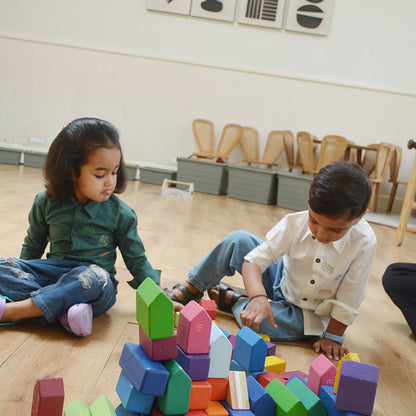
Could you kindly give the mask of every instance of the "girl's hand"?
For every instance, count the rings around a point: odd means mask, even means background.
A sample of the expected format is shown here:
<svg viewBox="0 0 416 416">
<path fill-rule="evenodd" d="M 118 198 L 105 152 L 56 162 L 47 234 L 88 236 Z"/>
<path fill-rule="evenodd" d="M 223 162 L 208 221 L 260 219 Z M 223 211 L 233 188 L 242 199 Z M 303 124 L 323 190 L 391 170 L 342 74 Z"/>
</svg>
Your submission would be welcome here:
<svg viewBox="0 0 416 416">
<path fill-rule="evenodd" d="M 349 352 L 349 349 L 340 345 L 334 341 L 324 338 L 317 341 L 313 344 L 313 349 L 318 353 L 321 351 L 330 359 L 340 360 L 342 358 Z"/>
<path fill-rule="evenodd" d="M 266 296 L 257 297 L 250 301 L 246 309 L 240 313 L 240 316 L 242 324 L 251 328 L 258 332 L 260 324 L 266 317 L 273 328 L 278 328 L 274 320 L 272 309 L 268 300 Z"/>
</svg>

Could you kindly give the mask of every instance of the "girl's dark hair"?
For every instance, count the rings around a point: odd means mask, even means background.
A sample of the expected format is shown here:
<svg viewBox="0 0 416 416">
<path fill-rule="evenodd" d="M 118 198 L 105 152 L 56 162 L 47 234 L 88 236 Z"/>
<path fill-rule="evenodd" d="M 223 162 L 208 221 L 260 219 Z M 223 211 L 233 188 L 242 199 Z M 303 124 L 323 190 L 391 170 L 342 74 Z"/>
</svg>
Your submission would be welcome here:
<svg viewBox="0 0 416 416">
<path fill-rule="evenodd" d="M 368 206 L 372 192 L 371 183 L 366 173 L 358 164 L 341 161 L 333 163 L 322 168 L 314 178 L 310 187 L 309 194 L 309 205 L 312 210 L 318 214 L 327 216 L 331 218 L 335 218 L 348 215 L 348 219 L 357 218 L 365 212 Z"/>
<path fill-rule="evenodd" d="M 73 177 L 80 175 L 80 167 L 88 163 L 88 158 L 92 154 L 99 148 L 117 148 L 121 154 L 120 166 L 117 172 L 117 181 L 114 193 L 120 193 L 125 189 L 127 178 L 119 138 L 119 133 L 116 127 L 109 122 L 95 118 L 79 118 L 66 125 L 54 140 L 49 149 L 44 168 L 44 175 L 46 182 L 47 195 L 55 200 L 61 200 L 73 193 Z"/>
</svg>

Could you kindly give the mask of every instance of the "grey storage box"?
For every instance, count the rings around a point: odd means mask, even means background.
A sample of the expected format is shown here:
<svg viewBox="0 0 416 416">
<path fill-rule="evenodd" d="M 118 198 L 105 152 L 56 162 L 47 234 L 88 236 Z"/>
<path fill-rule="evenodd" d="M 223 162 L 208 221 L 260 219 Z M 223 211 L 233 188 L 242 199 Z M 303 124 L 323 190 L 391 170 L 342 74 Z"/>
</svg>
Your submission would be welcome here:
<svg viewBox="0 0 416 416">
<path fill-rule="evenodd" d="M 314 175 L 306 175 L 288 172 L 278 172 L 277 173 L 278 178 L 277 193 L 277 206 L 300 211 L 308 209 L 309 189 Z"/>
<path fill-rule="evenodd" d="M 163 184 L 164 179 L 172 180 L 176 180 L 176 171 L 171 169 L 163 168 L 148 166 L 140 166 L 140 181 L 142 182 L 159 185 Z"/>
<path fill-rule="evenodd" d="M 228 176 L 228 170 L 226 164 L 196 159 L 182 158 L 178 157 L 177 160 L 178 165 L 177 180 L 184 182 L 190 182 L 194 183 L 194 187 L 196 192 L 218 195 L 222 195 L 227 193 Z"/>
<path fill-rule="evenodd" d="M 5 147 L 1 146 L 0 149 L 0 163 L 16 165 L 19 165 L 22 152 L 22 150 L 20 149 L 14 149 L 9 147 Z"/>
<path fill-rule="evenodd" d="M 232 165 L 228 165 L 228 196 L 232 198 L 259 203 L 261 204 L 276 205 L 277 189 L 277 177 L 276 172 L 268 169 L 256 168 L 246 166 Z"/>
<path fill-rule="evenodd" d="M 24 151 L 24 165 L 26 166 L 39 168 L 43 168 L 46 160 L 47 152 L 39 151 Z"/>
<path fill-rule="evenodd" d="M 127 175 L 127 179 L 129 180 L 133 180 L 133 182 L 136 178 L 137 171 L 138 167 L 136 164 L 126 162 L 125 165 Z"/>
</svg>

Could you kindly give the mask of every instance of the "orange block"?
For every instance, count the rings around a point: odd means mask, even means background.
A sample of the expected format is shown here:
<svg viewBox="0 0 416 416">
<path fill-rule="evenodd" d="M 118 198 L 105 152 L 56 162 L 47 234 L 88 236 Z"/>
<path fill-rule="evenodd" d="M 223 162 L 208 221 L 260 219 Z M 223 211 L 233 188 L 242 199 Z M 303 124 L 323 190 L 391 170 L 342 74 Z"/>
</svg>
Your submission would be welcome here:
<svg viewBox="0 0 416 416">
<path fill-rule="evenodd" d="M 225 400 L 227 394 L 229 381 L 228 378 L 208 378 L 207 381 L 211 384 L 212 388 L 211 397 L 211 401 L 218 401 Z"/>
<path fill-rule="evenodd" d="M 249 410 L 250 408 L 247 386 L 246 373 L 242 371 L 229 371 L 229 383 L 226 400 L 230 407 L 235 410 Z"/>
<path fill-rule="evenodd" d="M 208 416 L 228 416 L 229 413 L 219 401 L 211 401 L 208 408 L 204 410 Z"/>
<path fill-rule="evenodd" d="M 204 409 L 208 408 L 210 401 L 212 388 L 211 384 L 206 381 L 193 381 L 191 385 L 191 390 L 189 404 L 189 410 L 197 410 Z"/>
</svg>

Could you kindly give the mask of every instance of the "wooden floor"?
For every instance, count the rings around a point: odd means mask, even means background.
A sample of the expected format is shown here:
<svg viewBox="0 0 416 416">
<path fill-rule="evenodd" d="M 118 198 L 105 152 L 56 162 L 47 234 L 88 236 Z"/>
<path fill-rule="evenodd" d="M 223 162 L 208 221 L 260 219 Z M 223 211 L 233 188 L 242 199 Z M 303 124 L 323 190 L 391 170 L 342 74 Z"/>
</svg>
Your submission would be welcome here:
<svg viewBox="0 0 416 416">
<path fill-rule="evenodd" d="M 138 342 L 138 327 L 135 321 L 135 293 L 125 282 L 131 278 L 120 257 L 117 264 L 119 287 L 117 304 L 104 315 L 94 320 L 92 335 L 86 338 L 71 337 L 60 325 L 45 328 L 29 323 L 21 323 L 7 327 L 0 327 L 0 415 L 21 416 L 30 415 L 33 387 L 38 379 L 48 377 L 63 377 L 65 389 L 65 405 L 78 397 L 88 405 L 104 393 L 115 406 L 119 404 L 115 388 L 120 373 L 119 358 L 125 342 Z M 263 238 L 266 232 L 290 210 L 237 200 L 226 197 L 196 193 L 192 200 L 160 196 L 160 186 L 131 181 L 121 198 L 137 211 L 139 218 L 139 232 L 145 245 L 148 257 L 154 267 L 162 269 L 162 285 L 169 287 L 187 277 L 187 270 L 223 237 L 232 230 L 245 229 Z M 395 229 L 379 225 L 374 225 L 378 246 L 366 297 L 361 307 L 359 316 L 347 332 L 346 343 L 352 352 L 358 353 L 360 361 L 379 366 L 380 372 L 374 415 L 381 416 L 415 416 L 416 394 L 416 342 L 401 313 L 385 294 L 381 284 L 382 273 L 389 264 L 396 261 L 415 261 L 416 234 L 407 233 L 402 247 L 394 246 Z M 44 188 L 41 169 L 0 164 L 0 257 L 19 256 L 21 244 L 27 228 L 27 215 L 35 195 Z M 277 345 L 277 355 L 287 362 L 287 371 L 300 370 L 307 373 L 310 364 L 317 356 L 308 343 L 286 343 Z M 232 333 L 236 333 L 238 328 L 231 316 L 218 312 L 217 323 Z M 242 286 L 241 276 L 226 279 Z"/>
</svg>

